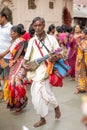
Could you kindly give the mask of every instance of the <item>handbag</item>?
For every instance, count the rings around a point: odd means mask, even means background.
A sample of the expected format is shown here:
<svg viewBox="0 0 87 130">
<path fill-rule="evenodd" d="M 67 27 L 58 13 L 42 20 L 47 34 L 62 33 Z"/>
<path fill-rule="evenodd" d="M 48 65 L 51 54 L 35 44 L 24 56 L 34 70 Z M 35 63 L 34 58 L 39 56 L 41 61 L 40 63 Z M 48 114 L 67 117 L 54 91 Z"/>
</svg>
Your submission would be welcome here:
<svg viewBox="0 0 87 130">
<path fill-rule="evenodd" d="M 67 75 L 69 75 L 71 71 L 71 67 L 65 63 L 63 59 L 59 59 L 59 60 L 55 62 L 54 67 L 56 69 L 57 69 L 62 78 L 66 76 Z"/>
<path fill-rule="evenodd" d="M 49 75 L 49 83 L 54 87 L 62 87 L 63 85 L 62 78 L 61 78 L 58 76 L 53 72 L 53 73 Z"/>
</svg>

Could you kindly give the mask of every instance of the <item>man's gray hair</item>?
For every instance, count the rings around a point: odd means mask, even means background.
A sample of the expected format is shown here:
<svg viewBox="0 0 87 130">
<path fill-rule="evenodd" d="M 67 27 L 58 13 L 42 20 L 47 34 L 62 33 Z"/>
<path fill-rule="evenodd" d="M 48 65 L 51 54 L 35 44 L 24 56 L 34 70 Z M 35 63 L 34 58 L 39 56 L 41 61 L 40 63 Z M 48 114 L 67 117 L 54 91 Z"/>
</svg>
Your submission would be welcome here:
<svg viewBox="0 0 87 130">
<path fill-rule="evenodd" d="M 44 18 L 40 17 L 35 17 L 32 22 L 33 25 L 36 21 L 41 21 L 45 26 L 45 22 Z"/>
</svg>

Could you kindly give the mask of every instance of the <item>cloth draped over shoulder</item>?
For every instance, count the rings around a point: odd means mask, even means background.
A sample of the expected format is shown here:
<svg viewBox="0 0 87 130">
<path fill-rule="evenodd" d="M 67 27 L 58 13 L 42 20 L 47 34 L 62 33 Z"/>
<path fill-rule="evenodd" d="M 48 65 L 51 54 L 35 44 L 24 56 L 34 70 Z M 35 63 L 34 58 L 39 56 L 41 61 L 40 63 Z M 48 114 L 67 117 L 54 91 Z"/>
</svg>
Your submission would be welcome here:
<svg viewBox="0 0 87 130">
<path fill-rule="evenodd" d="M 17 71 L 21 63 L 24 56 L 24 52 L 25 54 L 24 50 L 27 43 L 28 42 L 24 42 L 26 41 L 22 38 L 19 38 L 17 39 L 13 42 L 11 47 L 10 50 L 11 55 L 10 60 L 10 70 L 9 77 L 10 79 L 13 73 L 14 75 Z"/>
</svg>

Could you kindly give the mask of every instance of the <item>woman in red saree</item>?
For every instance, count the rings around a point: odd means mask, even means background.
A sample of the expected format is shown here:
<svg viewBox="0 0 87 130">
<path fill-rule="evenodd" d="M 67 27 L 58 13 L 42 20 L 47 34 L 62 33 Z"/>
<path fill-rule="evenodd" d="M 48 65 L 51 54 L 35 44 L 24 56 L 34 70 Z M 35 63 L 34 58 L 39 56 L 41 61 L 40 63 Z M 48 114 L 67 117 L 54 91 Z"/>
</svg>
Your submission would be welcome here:
<svg viewBox="0 0 87 130">
<path fill-rule="evenodd" d="M 4 97 L 7 103 L 7 108 L 10 108 L 10 110 L 13 110 L 17 112 L 18 111 L 22 110 L 27 104 L 28 99 L 26 95 L 26 91 L 27 79 L 25 78 L 26 73 L 24 69 L 24 68 L 21 67 L 22 61 L 25 54 L 25 51 L 27 47 L 28 43 L 21 37 L 25 31 L 21 28 L 18 26 L 13 26 L 11 29 L 12 44 L 10 48 L 8 49 L 10 50 L 8 50 L 2 54 L 3 56 L 10 51 L 11 54 L 9 67 L 10 69 L 9 76 L 8 80 L 9 79 L 5 84 L 4 89 Z"/>
</svg>

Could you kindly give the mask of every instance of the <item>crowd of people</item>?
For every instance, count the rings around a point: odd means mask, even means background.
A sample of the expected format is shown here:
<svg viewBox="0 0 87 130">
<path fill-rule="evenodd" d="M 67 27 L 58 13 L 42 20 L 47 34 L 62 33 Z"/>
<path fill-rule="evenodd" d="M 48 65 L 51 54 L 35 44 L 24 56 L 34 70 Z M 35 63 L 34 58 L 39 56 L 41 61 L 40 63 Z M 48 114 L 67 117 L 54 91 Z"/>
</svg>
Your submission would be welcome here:
<svg viewBox="0 0 87 130">
<path fill-rule="evenodd" d="M 87 91 L 87 80 L 86 82 L 87 70 L 86 72 L 87 68 L 87 50 L 86 52 L 87 46 L 87 31 L 86 27 L 84 28 L 83 28 L 79 25 L 78 24 L 73 27 L 68 27 L 65 25 L 55 27 L 55 25 L 51 24 L 53 25 L 50 25 L 48 29 L 48 33 L 55 36 L 58 41 L 59 45 L 63 48 L 62 54 L 64 59 L 67 60 L 67 61 L 71 68 L 70 79 L 71 80 L 73 80 L 77 82 L 77 89 L 75 93 L 78 94 L 78 93 L 82 93 Z"/>
<path fill-rule="evenodd" d="M 87 30 L 86 28 L 82 29 L 80 25 L 76 25 L 73 27 L 67 27 L 66 25 L 56 26 L 52 23 L 48 28 L 47 33 L 45 30 L 45 22 L 44 18 L 40 17 L 35 17 L 32 22 L 28 30 L 28 33 L 25 29 L 24 26 L 21 22 L 17 25 L 12 25 L 10 22 L 9 18 L 11 14 L 5 9 L 3 9 L 0 13 L 0 99 L 4 98 L 5 102 L 6 100 L 7 108 L 13 111 L 19 112 L 24 108 L 25 108 L 28 102 L 28 98 L 26 94 L 26 87 L 29 83 L 31 87 L 32 102 L 36 111 L 36 113 L 40 115 L 40 120 L 34 124 L 34 127 L 38 127 L 43 125 L 47 123 L 45 118 L 48 113 L 48 107 L 49 103 L 53 108 L 55 113 L 55 118 L 59 119 L 61 116 L 61 111 L 59 105 L 55 96 L 52 90 L 52 86 L 49 82 L 49 75 L 47 71 L 48 64 L 52 65 L 60 58 L 60 54 L 62 55 L 62 59 L 67 62 L 71 69 L 69 77 L 70 77 L 69 81 L 70 80 L 77 82 L 77 88 L 75 92 L 75 94 L 86 92 L 87 92 L 87 38 Z M 60 46 L 62 49 L 60 53 L 56 53 L 52 57 L 48 55 L 48 59 L 40 63 L 36 69 L 36 70 L 32 71 L 32 66 L 29 66 L 29 62 L 45 56 L 46 55 L 53 54 Z M 51 65 L 51 69 L 52 71 L 52 67 Z"/>
</svg>

